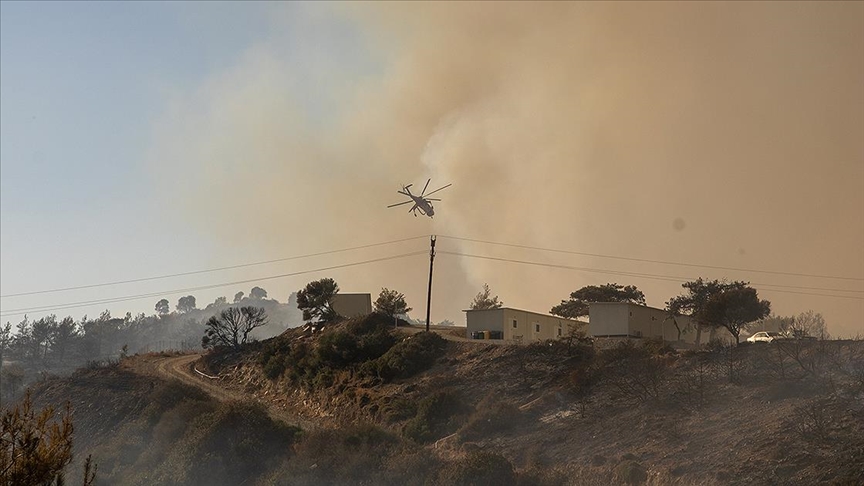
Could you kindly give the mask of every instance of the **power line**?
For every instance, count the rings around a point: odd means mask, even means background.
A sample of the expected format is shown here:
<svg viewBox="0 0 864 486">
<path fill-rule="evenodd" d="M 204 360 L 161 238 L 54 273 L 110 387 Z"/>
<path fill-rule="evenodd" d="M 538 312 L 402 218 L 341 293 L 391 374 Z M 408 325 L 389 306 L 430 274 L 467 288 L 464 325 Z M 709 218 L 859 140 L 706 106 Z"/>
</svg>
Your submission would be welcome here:
<svg viewBox="0 0 864 486">
<path fill-rule="evenodd" d="M 437 253 L 465 257 L 529 265 L 582 271 L 605 274 L 624 276 L 666 281 L 678 282 L 692 280 L 692 277 L 681 277 L 653 274 L 619 271 L 555 264 L 511 259 L 461 253 L 457 252 L 440 251 Z M 859 300 L 864 300 L 864 297 L 803 292 L 790 290 L 784 290 L 769 288 L 764 288 L 774 286 L 773 284 L 761 284 L 753 283 L 752 285 L 763 287 L 766 291 L 827 297 L 832 297 Z"/>
<path fill-rule="evenodd" d="M 172 294 L 217 288 L 264 281 L 324 271 L 349 267 L 419 255 L 426 254 L 426 250 L 345 264 L 264 277 L 195 287 L 184 288 L 144 294 L 133 295 L 88 301 L 59 304 L 47 306 L 14 309 L 1 312 L 0 316 L 20 315 L 27 312 L 36 312 L 60 310 L 109 303 L 121 302 Z"/>
<path fill-rule="evenodd" d="M 582 252 L 567 250 L 546 248 L 515 244 L 497 242 L 475 239 L 442 235 L 439 237 L 455 240 L 472 242 L 527 249 L 595 257 L 650 263 L 702 268 L 771 274 L 791 276 L 808 277 L 856 281 L 864 281 L 864 278 L 799 273 L 729 267 L 667 261 L 626 257 L 621 256 L 600 254 Z"/>
<path fill-rule="evenodd" d="M 255 266 L 286 261 L 306 258 L 362 249 L 380 246 L 413 240 L 427 237 L 427 235 L 424 235 L 378 243 L 370 244 L 297 256 L 288 257 L 258 262 L 240 264 L 209 269 L 184 272 L 118 281 L 61 288 L 1 295 L 2 298 L 52 293 L 72 290 L 76 290 L 139 282 L 157 280 L 190 275 L 215 272 L 225 270 Z"/>
</svg>

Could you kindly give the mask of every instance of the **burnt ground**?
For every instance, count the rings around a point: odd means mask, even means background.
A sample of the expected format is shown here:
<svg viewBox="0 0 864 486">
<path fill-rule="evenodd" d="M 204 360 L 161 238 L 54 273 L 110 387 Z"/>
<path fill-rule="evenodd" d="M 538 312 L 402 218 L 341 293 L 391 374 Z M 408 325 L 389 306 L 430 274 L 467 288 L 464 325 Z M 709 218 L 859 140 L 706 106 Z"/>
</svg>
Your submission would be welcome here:
<svg viewBox="0 0 864 486">
<path fill-rule="evenodd" d="M 658 350 L 647 373 L 639 360 L 626 365 L 637 369 L 624 369 L 625 376 L 599 377 L 591 387 L 582 386 L 596 357 L 586 357 L 585 350 L 561 345 L 506 346 L 448 340 L 445 350 L 430 369 L 416 376 L 387 383 L 374 383 L 354 370 L 338 371 L 331 386 L 309 389 L 282 378 L 266 379 L 255 361 L 259 351 L 236 355 L 212 356 L 206 364 L 225 387 L 253 395 L 256 399 L 335 428 L 369 421 L 404 436 L 412 423 L 410 405 L 442 392 L 453 397 L 443 405 L 454 409 L 446 424 L 436 428 L 425 446 L 446 457 L 457 457 L 475 449 L 499 452 L 518 469 L 540 468 L 559 472 L 563 482 L 573 484 L 610 484 L 625 476 L 639 479 L 643 469 L 645 480 L 654 484 L 749 484 L 864 483 L 864 388 L 864 341 L 799 342 L 796 349 L 756 345 L 685 354 Z M 281 339 L 303 339 L 299 330 L 292 330 Z"/>
<path fill-rule="evenodd" d="M 260 357 L 269 343 L 257 343 L 239 352 L 216 352 L 199 359 L 165 355 L 134 356 L 116 365 L 81 370 L 70 377 L 45 380 L 33 389 L 37 404 L 72 402 L 76 432 L 76 465 L 89 452 L 100 465 L 100 484 L 233 484 L 228 478 L 243 478 L 246 484 L 783 484 L 864 484 L 864 363 L 864 341 L 838 341 L 804 344 L 793 350 L 761 345 L 684 354 L 656 348 L 646 355 L 628 350 L 613 359 L 583 346 L 550 345 L 502 346 L 448 339 L 430 367 L 410 377 L 381 381 L 352 365 L 336 370 L 325 384 L 296 383 L 287 372 L 271 379 L 264 375 Z M 241 442 L 255 445 L 250 465 L 230 474 L 199 457 L 230 463 L 250 451 L 236 448 L 236 424 L 251 432 Z M 487 470 L 515 470 L 487 483 L 471 475 L 479 457 Z M 297 329 L 273 339 L 315 344 L 315 339 Z M 298 422 L 321 431 L 297 434 Z M 213 378 L 194 373 L 192 366 Z"/>
</svg>

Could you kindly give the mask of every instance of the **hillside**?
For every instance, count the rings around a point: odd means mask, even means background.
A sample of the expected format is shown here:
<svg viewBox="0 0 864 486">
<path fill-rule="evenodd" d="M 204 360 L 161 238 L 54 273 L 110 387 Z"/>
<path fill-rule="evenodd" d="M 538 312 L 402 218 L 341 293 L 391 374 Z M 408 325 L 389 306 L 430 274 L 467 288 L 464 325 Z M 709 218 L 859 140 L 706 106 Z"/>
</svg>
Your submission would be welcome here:
<svg viewBox="0 0 864 486">
<path fill-rule="evenodd" d="M 168 357 L 136 356 L 112 367 L 81 370 L 69 379 L 44 382 L 35 391 L 36 400 L 56 403 L 73 396 L 78 457 L 93 453 L 106 484 L 143 484 L 155 477 L 165 484 L 236 484 L 228 479 L 245 478 L 247 484 L 689 484 L 861 484 L 864 475 L 864 341 L 797 342 L 680 353 L 656 345 L 616 347 L 600 351 L 586 344 L 546 343 L 524 346 L 506 346 L 441 339 L 439 335 L 392 329 L 392 321 L 371 317 L 333 325 L 320 334 L 297 328 L 238 352 L 218 351 L 203 357 L 194 367 L 219 379 L 193 378 L 226 392 L 219 402 L 186 384 L 162 380 L 141 370 Z M 234 464 L 233 475 L 201 464 L 218 461 Z M 307 423 L 302 434 L 290 426 Z"/>
</svg>

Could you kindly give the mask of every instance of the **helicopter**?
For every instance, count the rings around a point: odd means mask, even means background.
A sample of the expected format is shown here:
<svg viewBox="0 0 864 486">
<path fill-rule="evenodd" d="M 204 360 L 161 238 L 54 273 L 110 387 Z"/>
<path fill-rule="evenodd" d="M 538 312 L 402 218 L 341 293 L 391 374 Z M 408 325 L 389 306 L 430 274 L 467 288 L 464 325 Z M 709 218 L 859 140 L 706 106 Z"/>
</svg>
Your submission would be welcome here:
<svg viewBox="0 0 864 486">
<path fill-rule="evenodd" d="M 415 218 L 417 214 L 418 209 L 421 214 L 428 216 L 431 218 L 434 216 L 434 209 L 432 203 L 429 201 L 440 201 L 441 199 L 427 197 L 434 193 L 444 189 L 452 185 L 453 184 L 448 184 L 426 194 L 425 192 L 431 180 L 429 178 L 420 195 L 415 195 L 410 192 L 410 187 L 414 184 L 410 184 L 402 187 L 402 190 L 396 191 L 400 194 L 402 194 L 411 198 L 411 200 L 387 206 L 389 208 L 406 204 L 414 203 L 409 212 L 414 214 Z"/>
</svg>

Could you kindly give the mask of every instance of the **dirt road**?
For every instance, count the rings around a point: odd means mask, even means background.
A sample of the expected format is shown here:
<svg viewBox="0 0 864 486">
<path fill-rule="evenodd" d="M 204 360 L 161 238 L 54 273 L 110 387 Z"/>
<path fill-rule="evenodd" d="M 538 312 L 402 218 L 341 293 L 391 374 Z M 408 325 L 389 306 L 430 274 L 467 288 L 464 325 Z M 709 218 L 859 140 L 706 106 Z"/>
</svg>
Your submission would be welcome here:
<svg viewBox="0 0 864 486">
<path fill-rule="evenodd" d="M 154 375 L 166 379 L 176 379 L 187 385 L 200 389 L 219 401 L 245 401 L 254 400 L 252 396 L 220 386 L 219 377 L 209 377 L 195 370 L 195 362 L 202 356 L 199 354 L 185 354 L 187 355 L 171 356 L 167 357 L 159 356 L 137 357 L 132 360 L 134 364 L 130 367 L 135 371 L 142 374 Z M 312 430 L 322 428 L 318 424 L 306 419 L 287 412 L 267 403 L 257 401 L 266 408 L 271 419 L 279 421 L 292 426 L 297 426 L 305 430 Z"/>
</svg>

